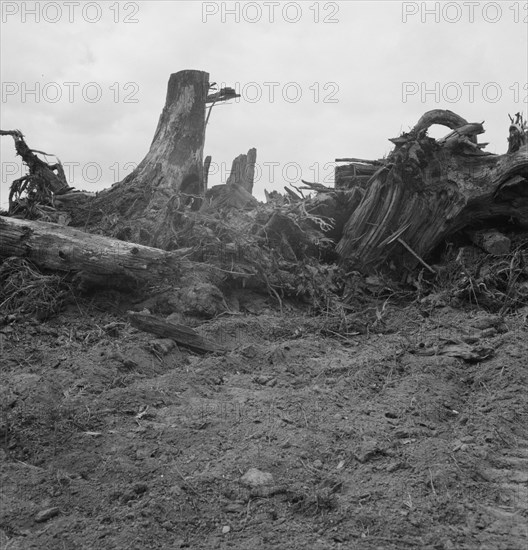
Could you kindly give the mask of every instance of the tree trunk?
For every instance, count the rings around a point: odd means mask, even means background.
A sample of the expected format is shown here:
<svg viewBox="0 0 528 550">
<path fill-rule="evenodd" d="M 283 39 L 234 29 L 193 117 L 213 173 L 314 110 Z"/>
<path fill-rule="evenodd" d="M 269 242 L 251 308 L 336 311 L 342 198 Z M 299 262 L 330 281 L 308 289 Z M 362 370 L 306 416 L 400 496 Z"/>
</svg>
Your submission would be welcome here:
<svg viewBox="0 0 528 550">
<path fill-rule="evenodd" d="M 337 249 L 343 261 L 363 271 L 375 271 L 386 265 L 397 271 L 413 270 L 446 237 L 466 227 L 494 218 L 512 219 L 528 228 L 528 145 L 523 145 L 513 153 L 498 155 L 484 153 L 475 137 L 484 131 L 481 124 L 470 124 L 450 111 L 435 110 L 425 114 L 411 132 L 391 140 L 396 146 L 386 161 L 372 177 L 362 201 L 349 218 Z M 455 130 L 439 141 L 426 136 L 427 128 L 433 124 L 443 124 Z"/>
<path fill-rule="evenodd" d="M 180 192 L 185 200 L 192 200 L 193 196 L 200 196 L 204 193 L 203 150 L 205 135 L 205 103 L 207 98 L 209 74 L 201 71 L 185 70 L 171 75 L 169 80 L 166 101 L 148 154 L 133 172 L 110 190 L 101 194 L 111 202 L 111 194 L 116 194 L 121 187 L 126 189 L 127 196 L 126 201 L 127 206 L 131 199 L 128 195 L 135 195 L 137 203 L 126 210 L 128 215 L 135 213 L 153 215 L 160 211 L 170 198 Z"/>
<path fill-rule="evenodd" d="M 117 216 L 127 223 L 128 228 L 121 228 L 121 238 L 155 246 L 159 244 L 154 237 L 170 231 L 170 222 L 165 214 L 168 201 L 176 197 L 179 205 L 193 205 L 195 209 L 199 208 L 205 192 L 206 177 L 204 173 L 203 151 L 205 135 L 205 114 L 209 85 L 209 73 L 193 70 L 184 70 L 170 76 L 165 105 L 161 114 L 149 152 L 133 172 L 120 182 L 101 192 L 91 201 L 76 210 L 73 204 L 67 207 L 73 217 L 73 225 L 100 226 L 104 231 L 112 232 L 112 221 Z M 162 228 L 160 219 L 164 224 Z"/>
<path fill-rule="evenodd" d="M 94 285 L 119 288 L 128 288 L 147 283 L 157 283 L 166 277 L 174 278 L 180 271 L 182 261 L 185 251 L 170 252 L 87 233 L 68 227 L 37 221 L 29 221 L 0 216 L 0 258 L 15 256 L 27 259 L 42 269 L 55 271 L 77 275 L 79 282 L 86 286 Z"/>
</svg>

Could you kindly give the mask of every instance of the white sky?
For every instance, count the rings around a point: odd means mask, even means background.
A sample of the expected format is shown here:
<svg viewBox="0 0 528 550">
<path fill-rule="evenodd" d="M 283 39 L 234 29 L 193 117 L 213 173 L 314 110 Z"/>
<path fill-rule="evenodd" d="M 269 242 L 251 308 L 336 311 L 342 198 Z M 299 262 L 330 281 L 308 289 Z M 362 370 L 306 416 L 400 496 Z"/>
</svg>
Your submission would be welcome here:
<svg viewBox="0 0 528 550">
<path fill-rule="evenodd" d="M 210 185 L 224 183 L 233 157 L 256 146 L 259 177 L 254 194 L 263 200 L 264 189 L 278 189 L 301 178 L 333 185 L 333 161 L 339 157 L 380 158 L 392 149 L 387 139 L 409 129 L 427 109 L 449 108 L 472 122 L 485 122 L 486 133 L 480 141 L 489 141 L 488 151 L 502 154 L 507 149 L 508 113 L 526 112 L 528 91 L 528 2 L 402 2 L 398 1 L 296 2 L 234 2 L 162 1 L 136 2 L 15 2 L 1 1 L 0 74 L 2 85 L 0 128 L 22 130 L 30 147 L 56 154 L 66 166 L 70 184 L 79 189 L 98 191 L 123 178 L 147 153 L 164 102 L 169 75 L 187 68 L 208 71 L 212 82 L 233 86 L 243 93 L 242 100 L 214 108 L 207 130 L 205 150 L 221 168 L 210 176 Z M 0 203 L 5 206 L 10 182 L 22 174 L 11 137 L 1 137 Z M 448 133 L 446 128 L 431 132 L 436 137 Z M 401 92 L 406 81 L 407 97 Z"/>
</svg>

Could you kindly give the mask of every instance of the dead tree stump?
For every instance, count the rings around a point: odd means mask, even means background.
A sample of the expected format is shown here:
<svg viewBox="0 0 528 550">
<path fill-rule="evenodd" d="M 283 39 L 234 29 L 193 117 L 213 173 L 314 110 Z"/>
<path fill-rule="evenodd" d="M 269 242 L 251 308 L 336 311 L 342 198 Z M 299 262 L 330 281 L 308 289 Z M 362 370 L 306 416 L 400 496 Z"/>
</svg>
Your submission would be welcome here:
<svg viewBox="0 0 528 550">
<path fill-rule="evenodd" d="M 397 272 L 411 271 L 419 264 L 425 265 L 424 259 L 440 242 L 453 233 L 487 219 L 510 219 L 528 228 L 528 145 L 522 142 L 525 137 L 516 139 L 522 143 L 515 151 L 500 156 L 481 151 L 485 144 L 478 144 L 476 136 L 484 132 L 481 122 L 471 124 L 450 111 L 435 110 L 426 113 L 409 133 L 391 140 L 396 146 L 386 161 L 371 178 L 362 201 L 351 214 L 337 248 L 342 261 L 368 273 L 388 267 Z M 440 141 L 427 137 L 427 129 L 433 124 L 442 124 L 454 130 Z M 509 132 L 517 134 L 522 133 L 516 129 Z"/>
<path fill-rule="evenodd" d="M 156 236 L 171 233 L 171 224 L 175 221 L 168 215 L 167 206 L 172 214 L 181 205 L 199 207 L 205 193 L 206 177 L 204 170 L 203 152 L 205 133 L 206 102 L 209 88 L 209 74 L 203 71 L 185 70 L 170 75 L 165 103 L 148 153 L 133 172 L 110 188 L 102 191 L 93 199 L 77 208 L 75 203 L 67 206 L 73 218 L 72 224 L 91 228 L 97 226 L 107 234 L 116 234 L 121 238 L 154 246 L 162 244 L 156 241 Z M 118 230 L 111 231 L 116 218 L 123 222 Z"/>
</svg>

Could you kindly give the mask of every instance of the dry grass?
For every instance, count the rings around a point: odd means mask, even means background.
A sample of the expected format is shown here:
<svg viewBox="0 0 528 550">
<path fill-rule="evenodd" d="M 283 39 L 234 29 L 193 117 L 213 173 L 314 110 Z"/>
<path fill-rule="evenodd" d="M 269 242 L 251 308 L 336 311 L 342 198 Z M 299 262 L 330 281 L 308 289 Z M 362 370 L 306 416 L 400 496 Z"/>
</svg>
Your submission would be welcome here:
<svg viewBox="0 0 528 550">
<path fill-rule="evenodd" d="M 496 257 L 489 255 L 484 256 L 479 261 L 469 265 L 461 265 L 455 262 L 447 264 L 444 276 L 437 281 L 436 290 L 447 294 L 451 297 L 460 301 L 481 307 L 493 312 L 504 314 L 515 310 L 528 303 L 528 241 L 518 246 L 511 254 Z"/>
</svg>

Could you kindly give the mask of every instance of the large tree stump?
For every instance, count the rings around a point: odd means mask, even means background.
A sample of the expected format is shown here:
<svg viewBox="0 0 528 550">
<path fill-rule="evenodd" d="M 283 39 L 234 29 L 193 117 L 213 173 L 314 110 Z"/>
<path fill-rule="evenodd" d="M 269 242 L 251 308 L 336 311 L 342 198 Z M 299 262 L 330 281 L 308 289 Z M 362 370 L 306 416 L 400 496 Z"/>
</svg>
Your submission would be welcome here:
<svg viewBox="0 0 528 550">
<path fill-rule="evenodd" d="M 386 161 L 372 177 L 362 201 L 351 215 L 337 248 L 342 260 L 363 271 L 373 271 L 389 265 L 396 271 L 412 270 L 448 236 L 468 226 L 477 226 L 479 222 L 495 218 L 511 219 L 528 228 L 528 144 L 521 145 L 515 152 L 499 155 L 485 153 L 475 137 L 484 131 L 481 123 L 470 124 L 451 111 L 436 110 L 425 114 L 411 132 L 390 140 L 397 145 Z M 433 124 L 443 124 L 455 130 L 439 141 L 426 136 L 427 129 Z"/>
<path fill-rule="evenodd" d="M 176 198 L 177 206 L 194 205 L 198 209 L 205 192 L 206 178 L 204 172 L 203 151 L 205 135 L 205 118 L 209 84 L 209 74 L 203 71 L 185 70 L 170 75 L 165 103 L 148 153 L 133 172 L 110 188 L 102 191 L 92 200 L 76 208 L 75 203 L 65 206 L 72 215 L 74 225 L 92 227 L 97 225 L 106 232 L 111 233 L 113 220 L 118 216 L 128 227 L 119 229 L 123 238 L 157 247 L 154 236 L 169 232 L 171 220 L 167 219 L 165 210 L 170 200 Z M 174 211 L 174 203 L 169 206 Z"/>
<path fill-rule="evenodd" d="M 113 204 L 113 197 L 123 188 L 126 192 L 126 198 L 116 201 L 121 210 L 125 206 L 129 215 L 146 213 L 149 217 L 162 209 L 170 198 L 180 192 L 185 200 L 197 199 L 204 193 L 203 152 L 205 133 L 205 105 L 209 84 L 209 73 L 193 70 L 185 70 L 171 75 L 169 80 L 165 105 L 161 114 L 149 152 L 133 172 L 107 192 L 101 193 L 101 199 Z"/>
</svg>

